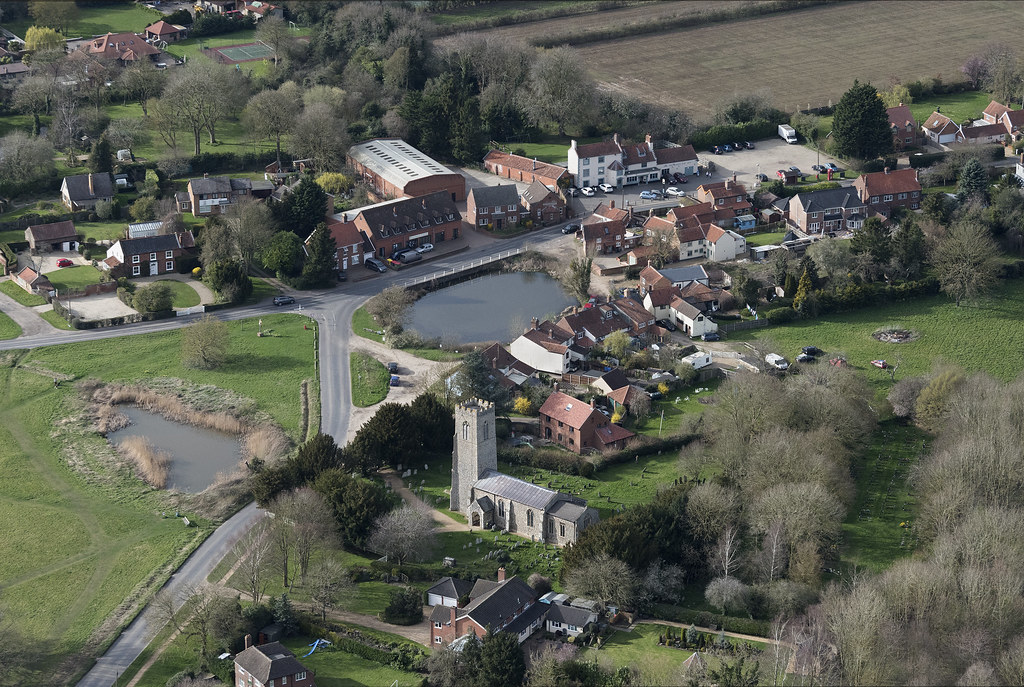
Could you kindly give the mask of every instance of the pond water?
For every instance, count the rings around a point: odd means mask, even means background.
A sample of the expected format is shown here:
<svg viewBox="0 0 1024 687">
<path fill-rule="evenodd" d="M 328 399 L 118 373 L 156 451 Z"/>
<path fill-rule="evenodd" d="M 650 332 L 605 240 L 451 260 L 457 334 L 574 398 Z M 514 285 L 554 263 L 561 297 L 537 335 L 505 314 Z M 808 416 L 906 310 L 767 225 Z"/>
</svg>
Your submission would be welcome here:
<svg viewBox="0 0 1024 687">
<path fill-rule="evenodd" d="M 575 302 L 563 289 L 560 283 L 545 273 L 529 272 L 488 275 L 427 294 L 412 306 L 406 327 L 426 337 L 439 337 L 461 343 L 492 341 L 510 341 L 516 338 L 529 326 L 532 317 L 542 319 L 556 314 Z"/>
<path fill-rule="evenodd" d="M 131 420 L 131 425 L 108 434 L 109 442 L 119 444 L 127 438 L 136 436 L 146 438 L 155 449 L 167 453 L 171 458 L 170 472 L 166 488 L 197 494 L 213 484 L 218 473 L 231 473 L 241 460 L 241 445 L 238 437 L 231 435 L 170 421 L 159 415 L 133 406 L 122 406 L 118 409 Z"/>
</svg>

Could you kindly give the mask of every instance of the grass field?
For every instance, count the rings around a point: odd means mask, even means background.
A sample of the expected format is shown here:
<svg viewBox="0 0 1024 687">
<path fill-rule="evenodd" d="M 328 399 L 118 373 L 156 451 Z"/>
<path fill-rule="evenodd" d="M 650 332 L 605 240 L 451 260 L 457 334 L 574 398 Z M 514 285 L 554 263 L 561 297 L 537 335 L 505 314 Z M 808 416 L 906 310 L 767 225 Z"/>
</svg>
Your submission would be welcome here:
<svg viewBox="0 0 1024 687">
<path fill-rule="evenodd" d="M 350 371 L 352 382 L 352 404 L 358 407 L 367 407 L 383 401 L 388 395 L 390 375 L 385 365 L 369 355 L 361 352 L 351 352 L 350 357 Z"/>
<path fill-rule="evenodd" d="M 77 222 L 75 225 L 76 230 L 85 238 L 92 239 L 93 241 L 106 240 L 116 241 L 124 237 L 128 222 L 119 220 L 112 220 L 110 221 L 84 222 Z"/>
<path fill-rule="evenodd" d="M 470 24 L 485 19 L 497 19 L 517 15 L 528 16 L 539 7 L 545 10 L 556 7 L 561 8 L 571 8 L 582 13 L 588 12 L 589 3 L 576 0 L 549 0 L 543 3 L 539 3 L 534 0 L 506 0 L 499 2 L 494 2 L 468 8 L 429 14 L 432 23 L 447 27 L 462 24 Z"/>
<path fill-rule="evenodd" d="M 40 314 L 40 316 L 55 328 L 63 330 L 71 330 L 72 328 L 68 322 L 54 311 L 50 310 Z"/>
<path fill-rule="evenodd" d="M 638 624 L 630 632 L 616 631 L 608 638 L 600 649 L 588 648 L 581 655 L 587 659 L 610 661 L 616 668 L 633 666 L 638 669 L 647 684 L 668 685 L 682 683 L 675 677 L 681 668 L 682 663 L 693 653 L 689 651 L 660 645 L 658 641 L 659 635 L 665 633 L 665 627 L 653 624 Z"/>
<path fill-rule="evenodd" d="M 645 420 L 630 428 L 634 431 L 644 435 L 656 437 L 661 436 L 670 436 L 678 432 L 686 415 L 701 412 L 707 407 L 699 402 L 700 398 L 708 399 L 720 385 L 720 380 L 713 380 L 682 391 L 670 392 L 665 398 L 652 402 L 651 411 Z"/>
<path fill-rule="evenodd" d="M 89 37 L 110 32 L 114 33 L 128 31 L 142 32 L 145 27 L 160 19 L 163 15 L 159 11 L 149 9 L 137 4 L 114 3 L 91 7 L 79 7 L 77 18 L 71 22 L 66 33 L 67 37 Z M 30 16 L 22 20 L 2 23 L 1 25 L 21 38 L 25 38 L 25 32 L 34 23 Z"/>
<path fill-rule="evenodd" d="M 166 52 L 178 58 L 185 57 L 186 61 L 195 59 L 201 55 L 214 59 L 216 57 L 210 50 L 202 51 L 201 46 L 207 49 L 251 43 L 255 41 L 256 29 L 250 29 L 212 37 L 194 38 L 168 44 Z M 271 57 L 266 60 L 240 63 L 240 71 L 252 72 L 253 76 L 260 76 L 273 69 L 273 62 Z M 291 35 L 298 37 L 309 35 L 310 29 L 301 27 L 296 30 L 291 31 Z"/>
<path fill-rule="evenodd" d="M 46 299 L 41 296 L 27 292 L 12 280 L 7 280 L 0 283 L 0 291 L 9 296 L 22 305 L 30 307 L 41 305 L 46 303 Z"/>
<path fill-rule="evenodd" d="M 568 151 L 572 138 L 568 136 L 561 138 L 556 135 L 549 134 L 544 136 L 544 140 L 536 142 L 513 142 L 501 143 L 502 150 L 510 150 L 514 151 L 522 149 L 524 157 L 535 158 L 540 161 L 555 164 L 566 164 Z M 578 144 L 592 143 L 600 141 L 602 137 L 593 137 L 589 138 L 576 138 Z"/>
<path fill-rule="evenodd" d="M 22 329 L 17 323 L 4 313 L 0 313 L 0 340 L 12 339 L 16 338 L 22 334 Z"/>
<path fill-rule="evenodd" d="M 968 119 L 980 119 L 984 110 L 992 100 L 991 94 L 981 91 L 968 92 L 932 97 L 910 105 L 911 112 L 919 122 L 924 123 L 926 118 L 939 107 L 942 113 L 958 123 Z"/>
<path fill-rule="evenodd" d="M 734 94 L 770 90 L 775 106 L 787 111 L 836 103 L 856 78 L 886 89 L 893 74 L 906 82 L 941 75 L 947 82 L 961 78 L 958 70 L 968 55 L 994 42 L 1012 42 L 1015 38 L 1014 26 L 1024 20 L 1024 6 L 1015 3 L 977 2 L 946 6 L 943 13 L 930 12 L 927 2 L 900 2 L 836 3 L 773 15 L 577 46 L 577 51 L 601 89 L 651 100 L 701 119 L 711 114 L 718 103 Z M 497 28 L 487 32 L 522 38 L 587 30 L 588 25 L 608 26 L 625 20 L 650 21 L 674 2 Z M 864 48 L 875 45 L 900 45 L 899 50 Z M 935 45 L 956 45 L 956 50 L 935 51 Z M 779 55 L 791 55 L 793 59 L 773 59 Z M 848 56 L 858 55 L 854 64 Z M 677 51 L 669 46 L 686 46 Z"/>
<path fill-rule="evenodd" d="M 99 283 L 102 273 L 96 268 L 89 265 L 78 265 L 57 270 L 46 274 L 51 283 L 58 291 L 81 289 L 88 285 Z"/>
<path fill-rule="evenodd" d="M 785 232 L 768 232 L 766 233 L 762 233 L 747 235 L 745 238 L 747 246 L 763 246 L 773 244 L 777 244 L 781 242 L 785 236 Z"/>
<path fill-rule="evenodd" d="M 199 294 L 189 284 L 175 280 L 160 280 L 155 282 L 164 285 L 171 289 L 172 299 L 172 306 L 175 308 L 187 308 L 199 305 L 201 300 Z"/>
</svg>

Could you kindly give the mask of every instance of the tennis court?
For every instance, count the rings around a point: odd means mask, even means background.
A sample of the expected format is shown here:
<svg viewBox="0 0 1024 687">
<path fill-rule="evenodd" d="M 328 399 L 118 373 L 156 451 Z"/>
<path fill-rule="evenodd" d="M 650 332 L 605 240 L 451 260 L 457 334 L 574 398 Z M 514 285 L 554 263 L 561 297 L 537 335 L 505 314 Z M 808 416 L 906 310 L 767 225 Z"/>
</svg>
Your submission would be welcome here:
<svg viewBox="0 0 1024 687">
<path fill-rule="evenodd" d="M 272 49 L 263 43 L 253 43 L 231 46 L 224 46 L 213 49 L 219 53 L 227 60 L 233 62 L 244 62 L 272 58 L 274 53 Z"/>
</svg>

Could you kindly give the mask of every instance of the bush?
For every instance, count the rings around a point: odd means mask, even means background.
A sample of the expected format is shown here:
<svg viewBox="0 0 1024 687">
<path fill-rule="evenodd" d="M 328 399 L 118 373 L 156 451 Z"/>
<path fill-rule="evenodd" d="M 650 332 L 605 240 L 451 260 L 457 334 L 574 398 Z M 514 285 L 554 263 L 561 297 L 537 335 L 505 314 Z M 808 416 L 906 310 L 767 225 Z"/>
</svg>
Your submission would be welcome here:
<svg viewBox="0 0 1024 687">
<path fill-rule="evenodd" d="M 724 616 L 714 613 L 683 608 L 668 604 L 655 604 L 653 614 L 655 618 L 696 625 L 704 627 L 719 628 L 732 632 L 763 637 L 770 636 L 770 621 L 730 616 Z"/>
<path fill-rule="evenodd" d="M 401 625 L 411 625 L 421 622 L 423 615 L 422 611 L 423 601 L 422 594 L 417 589 L 409 587 L 404 587 L 393 590 L 389 604 L 380 615 L 381 620 L 389 623 Z"/>
<path fill-rule="evenodd" d="M 132 307 L 141 312 L 159 312 L 172 310 L 172 296 L 170 287 L 165 284 L 153 283 L 138 290 L 132 299 Z"/>
<path fill-rule="evenodd" d="M 190 31 L 190 36 L 196 38 L 217 35 L 252 28 L 253 22 L 245 17 L 234 19 L 224 15 L 215 14 L 210 12 L 206 12 L 197 15 Z"/>
<path fill-rule="evenodd" d="M 246 170 L 261 171 L 263 167 L 276 160 L 276 154 L 273 150 L 257 154 L 249 153 L 238 154 L 228 152 L 208 153 L 202 153 L 189 159 L 188 164 L 191 169 L 200 170 L 211 173 L 225 171 L 233 171 Z"/>
<path fill-rule="evenodd" d="M 760 314 L 774 324 L 781 324 L 790 322 L 797 318 L 797 313 L 792 308 L 786 307 L 769 310 Z"/>
<path fill-rule="evenodd" d="M 778 121 L 759 120 L 735 125 L 715 125 L 703 130 L 692 132 L 687 141 L 697 149 L 705 149 L 715 145 L 719 145 L 740 140 L 757 140 L 769 138 L 776 134 L 779 123 L 784 123 L 789 118 L 783 118 Z"/>
</svg>

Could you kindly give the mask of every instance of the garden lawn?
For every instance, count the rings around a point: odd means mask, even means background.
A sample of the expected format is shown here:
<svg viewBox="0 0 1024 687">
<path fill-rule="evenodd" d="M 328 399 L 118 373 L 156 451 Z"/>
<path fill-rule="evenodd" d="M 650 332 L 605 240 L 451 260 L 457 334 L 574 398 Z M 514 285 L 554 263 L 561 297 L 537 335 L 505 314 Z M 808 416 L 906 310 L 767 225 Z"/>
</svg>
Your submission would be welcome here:
<svg viewBox="0 0 1024 687">
<path fill-rule="evenodd" d="M 331 647 L 316 650 L 312 655 L 307 656 L 314 638 L 289 638 L 283 642 L 299 659 L 304 666 L 315 673 L 318 687 L 410 687 L 419 687 L 425 676 L 383 665 Z"/>
<path fill-rule="evenodd" d="M 30 307 L 41 305 L 46 303 L 46 299 L 36 294 L 32 294 L 27 292 L 12 280 L 0 282 L 0 291 L 9 296 L 22 305 Z"/>
<path fill-rule="evenodd" d="M 650 414 L 642 421 L 629 428 L 636 433 L 656 437 L 665 437 L 678 433 L 687 414 L 701 413 L 707 407 L 699 402 L 700 398 L 708 399 L 717 389 L 721 382 L 716 379 L 685 390 L 669 392 L 663 399 L 652 402 Z"/>
<path fill-rule="evenodd" d="M 367 407 L 380 402 L 386 398 L 389 388 L 390 374 L 384 364 L 367 354 L 358 351 L 350 353 L 350 367 L 352 391 L 352 404 L 358 407 Z"/>
<path fill-rule="evenodd" d="M 983 91 L 969 91 L 955 94 L 935 96 L 913 103 L 909 106 L 914 117 L 920 123 L 925 123 L 925 119 L 938 108 L 941 108 L 941 113 L 958 123 L 968 119 L 981 119 L 983 111 L 993 99 L 991 94 Z M 1009 107 L 1013 107 L 1013 103 L 1008 103 Z"/>
<path fill-rule="evenodd" d="M 0 312 L 0 340 L 14 339 L 22 335 L 22 328 L 12 319 L 4 313 Z"/>
<path fill-rule="evenodd" d="M 72 328 L 68 322 L 53 310 L 51 310 L 40 313 L 40 316 L 55 328 L 63 330 L 71 330 Z"/>
<path fill-rule="evenodd" d="M 785 232 L 769 232 L 765 233 L 752 234 L 745 236 L 747 246 L 762 246 L 781 243 L 785 235 Z"/>
<path fill-rule="evenodd" d="M 86 222 L 75 222 L 75 229 L 85 238 L 93 241 L 106 240 L 116 241 L 124 237 L 127 229 L 127 222 L 119 220 L 112 220 L 108 221 Z M 95 258 L 100 259 L 106 257 L 105 253 L 102 255 L 94 255 Z"/>
<path fill-rule="evenodd" d="M 71 22 L 66 33 L 67 37 L 90 37 L 110 32 L 114 33 L 132 31 L 141 33 L 145 27 L 157 21 L 163 16 L 159 11 L 148 9 L 141 5 L 132 3 L 105 3 L 95 6 L 79 6 L 77 18 Z M 25 32 L 34 23 L 30 15 L 22 20 L 2 23 L 3 27 L 21 38 L 25 38 Z"/>
<path fill-rule="evenodd" d="M 170 288 L 172 296 L 172 307 L 177 308 L 189 308 L 200 304 L 200 295 L 187 283 L 175 280 L 160 280 L 154 283 L 165 285 Z"/>
<path fill-rule="evenodd" d="M 630 631 L 616 631 L 606 640 L 600 650 L 592 647 L 585 650 L 582 655 L 585 659 L 611 661 L 615 668 L 633 666 L 641 672 L 646 684 L 680 684 L 675 675 L 681 670 L 681 664 L 693 653 L 685 650 L 658 645 L 659 636 L 665 633 L 665 627 L 652 624 L 638 624 Z"/>
<path fill-rule="evenodd" d="M 555 135 L 545 135 L 542 141 L 536 142 L 516 142 L 500 143 L 501 149 L 507 151 L 517 151 L 522 150 L 524 156 L 553 164 L 566 164 L 568 151 L 571 141 L 571 137 L 561 138 Z M 579 145 L 601 141 L 602 137 L 576 138 Z"/>
<path fill-rule="evenodd" d="M 96 268 L 89 265 L 80 265 L 71 267 L 58 269 L 45 275 L 58 292 L 83 289 L 87 285 L 99 283 L 102 273 Z"/>
</svg>

